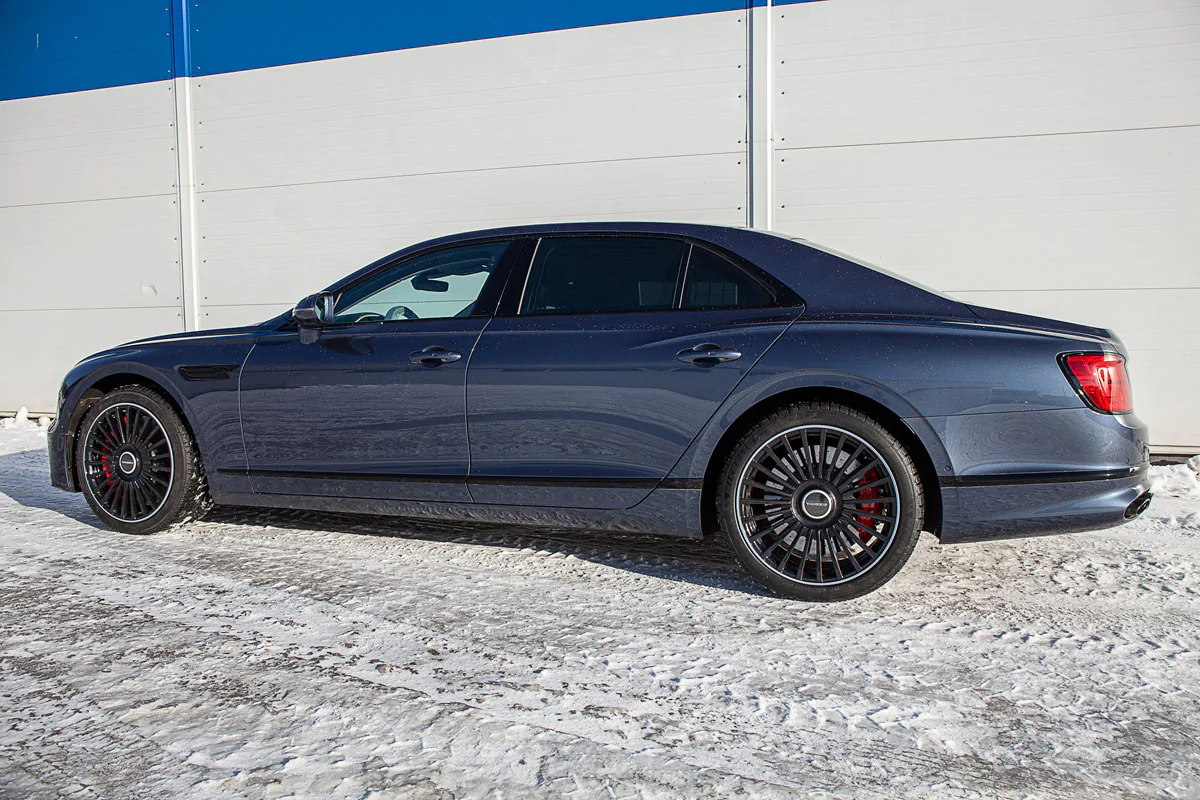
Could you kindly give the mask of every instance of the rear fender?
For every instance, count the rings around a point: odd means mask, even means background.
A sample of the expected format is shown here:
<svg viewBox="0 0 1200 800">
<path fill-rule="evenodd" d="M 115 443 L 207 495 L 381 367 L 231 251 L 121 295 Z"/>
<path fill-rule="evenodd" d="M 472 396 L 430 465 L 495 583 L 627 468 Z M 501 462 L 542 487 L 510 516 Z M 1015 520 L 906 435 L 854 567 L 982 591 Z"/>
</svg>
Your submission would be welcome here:
<svg viewBox="0 0 1200 800">
<path fill-rule="evenodd" d="M 790 395 L 799 400 L 806 394 L 816 394 L 823 390 L 849 393 L 877 403 L 899 417 L 924 447 L 938 475 L 951 475 L 951 461 L 942 442 L 927 420 L 905 399 L 888 388 L 863 377 L 844 372 L 820 370 L 798 372 L 759 364 L 718 410 L 675 465 L 669 477 L 677 479 L 702 478 L 723 436 L 744 415 L 755 412 L 756 407 L 772 406 Z"/>
</svg>

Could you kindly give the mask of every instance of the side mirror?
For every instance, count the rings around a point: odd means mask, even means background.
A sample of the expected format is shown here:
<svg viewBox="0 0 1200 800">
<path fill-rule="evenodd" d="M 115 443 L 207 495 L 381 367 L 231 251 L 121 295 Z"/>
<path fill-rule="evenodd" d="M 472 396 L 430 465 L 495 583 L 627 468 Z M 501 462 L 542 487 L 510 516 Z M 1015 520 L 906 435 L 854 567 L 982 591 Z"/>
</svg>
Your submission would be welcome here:
<svg viewBox="0 0 1200 800">
<path fill-rule="evenodd" d="M 333 296 L 327 292 L 320 292 L 304 298 L 293 308 L 292 317 L 296 322 L 300 330 L 300 339 L 302 343 L 313 343 L 319 338 L 319 329 L 332 320 L 334 309 Z"/>
<path fill-rule="evenodd" d="M 303 298 L 295 307 L 292 314 L 293 318 L 300 327 L 320 327 L 327 323 L 333 316 L 333 300 L 332 295 L 326 292 L 322 292 Z"/>
</svg>

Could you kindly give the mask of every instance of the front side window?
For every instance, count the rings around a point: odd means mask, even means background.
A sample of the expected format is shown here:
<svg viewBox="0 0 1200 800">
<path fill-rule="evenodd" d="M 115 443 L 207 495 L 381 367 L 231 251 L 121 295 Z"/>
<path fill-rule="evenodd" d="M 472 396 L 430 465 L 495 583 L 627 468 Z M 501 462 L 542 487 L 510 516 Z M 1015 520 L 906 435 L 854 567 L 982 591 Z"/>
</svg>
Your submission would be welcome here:
<svg viewBox="0 0 1200 800">
<path fill-rule="evenodd" d="M 752 308 L 773 306 L 775 302 L 774 295 L 764 286 L 752 278 L 746 272 L 723 257 L 702 247 L 693 247 L 686 274 L 682 307 L 686 309 L 723 308 Z"/>
<path fill-rule="evenodd" d="M 336 324 L 462 317 L 470 316 L 486 282 L 511 244 L 503 241 L 454 247 L 415 257 L 383 271 L 344 291 L 338 299 L 332 321 Z"/>
<path fill-rule="evenodd" d="M 683 242 L 666 239 L 627 237 L 598 237 L 542 238 L 531 264 L 520 314 L 572 314 L 662 310 L 672 308 L 681 269 L 688 246 Z"/>
</svg>

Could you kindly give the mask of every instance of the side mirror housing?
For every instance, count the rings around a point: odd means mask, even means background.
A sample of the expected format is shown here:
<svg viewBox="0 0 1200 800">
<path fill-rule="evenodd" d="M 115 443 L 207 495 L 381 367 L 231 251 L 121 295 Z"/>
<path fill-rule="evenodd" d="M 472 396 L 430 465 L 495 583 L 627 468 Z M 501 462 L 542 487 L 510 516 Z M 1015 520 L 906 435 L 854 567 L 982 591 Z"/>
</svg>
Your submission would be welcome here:
<svg viewBox="0 0 1200 800">
<path fill-rule="evenodd" d="M 313 343 L 320 337 L 320 328 L 332 320 L 334 308 L 333 296 L 327 292 L 320 292 L 304 298 L 293 308 L 292 317 L 299 329 L 301 343 Z"/>
</svg>

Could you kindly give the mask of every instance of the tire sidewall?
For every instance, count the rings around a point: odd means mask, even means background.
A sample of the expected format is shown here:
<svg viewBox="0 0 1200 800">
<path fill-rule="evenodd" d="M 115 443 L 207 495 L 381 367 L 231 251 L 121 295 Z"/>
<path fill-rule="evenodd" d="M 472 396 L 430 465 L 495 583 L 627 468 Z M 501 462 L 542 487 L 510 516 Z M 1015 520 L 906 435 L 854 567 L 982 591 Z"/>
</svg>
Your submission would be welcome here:
<svg viewBox="0 0 1200 800">
<path fill-rule="evenodd" d="M 190 440 L 175 411 L 160 397 L 150 392 L 136 389 L 119 389 L 105 395 L 88 410 L 80 426 L 76 442 L 75 461 L 79 483 L 89 506 L 105 525 L 120 532 L 132 534 L 147 534 L 163 529 L 177 518 L 190 490 L 187 462 L 190 451 Z M 88 435 L 95 420 L 112 407 L 120 404 L 135 404 L 142 407 L 157 419 L 165 432 L 172 451 L 172 476 L 171 487 L 165 502 L 154 514 L 144 520 L 131 522 L 120 520 L 104 509 L 95 496 L 83 469 Z"/>
<path fill-rule="evenodd" d="M 919 537 L 923 520 L 923 505 L 919 480 L 911 459 L 900 443 L 875 421 L 856 411 L 826 404 L 792 406 L 769 416 L 750 429 L 732 451 L 723 468 L 718 499 L 721 528 L 726 541 L 744 567 L 757 579 L 777 594 L 810 601 L 826 602 L 850 599 L 873 591 L 889 581 L 909 559 Z M 896 532 L 884 555 L 862 576 L 843 583 L 825 586 L 801 583 L 776 573 L 761 562 L 752 548 L 742 537 L 736 515 L 736 493 L 738 480 L 748 461 L 768 440 L 785 431 L 805 425 L 818 425 L 840 428 L 858 437 L 872 446 L 893 474 L 900 500 L 901 512 Z"/>
</svg>

